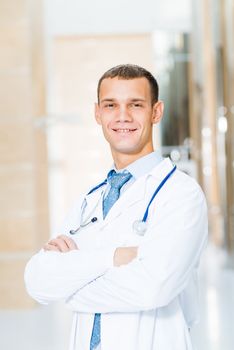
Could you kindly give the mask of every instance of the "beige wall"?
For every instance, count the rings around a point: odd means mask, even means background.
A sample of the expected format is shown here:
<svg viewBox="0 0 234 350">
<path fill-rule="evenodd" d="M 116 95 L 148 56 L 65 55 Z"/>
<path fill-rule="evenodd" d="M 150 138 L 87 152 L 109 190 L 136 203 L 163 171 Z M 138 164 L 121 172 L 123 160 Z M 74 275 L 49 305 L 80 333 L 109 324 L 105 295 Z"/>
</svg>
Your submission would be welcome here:
<svg viewBox="0 0 234 350">
<path fill-rule="evenodd" d="M 0 244 L 0 308 L 13 308 L 29 306 L 33 303 L 24 291 L 23 274 L 24 266 L 28 258 L 42 243 L 48 236 L 47 175 L 47 155 L 45 135 L 41 130 L 35 128 L 35 122 L 37 118 L 45 113 L 44 85 L 43 46 L 41 15 L 41 0 L 0 0 L 0 7 L 0 112 Z"/>
</svg>

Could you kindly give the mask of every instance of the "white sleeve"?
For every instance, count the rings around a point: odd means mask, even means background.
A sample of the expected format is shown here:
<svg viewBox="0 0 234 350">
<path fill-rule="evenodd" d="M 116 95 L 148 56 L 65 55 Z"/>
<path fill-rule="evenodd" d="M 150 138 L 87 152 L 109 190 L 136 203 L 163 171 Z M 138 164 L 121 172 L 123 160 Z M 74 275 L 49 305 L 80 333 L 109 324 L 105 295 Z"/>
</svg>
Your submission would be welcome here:
<svg viewBox="0 0 234 350">
<path fill-rule="evenodd" d="M 127 265 L 119 267 L 114 267 L 109 270 L 102 276 L 78 291 L 73 296 L 67 300 L 67 304 L 72 310 L 91 313 L 96 312 L 104 313 L 113 312 L 133 312 L 161 307 L 167 305 L 178 295 L 184 290 L 193 272 L 198 266 L 200 256 L 207 242 L 207 210 L 205 200 L 200 188 L 186 190 L 186 195 L 173 199 L 164 206 L 163 211 L 164 213 L 152 228 L 150 233 L 151 239 L 145 242 L 140 245 L 137 258 Z"/>
<path fill-rule="evenodd" d="M 26 265 L 24 278 L 27 291 L 37 301 L 44 304 L 54 301 L 68 298 L 79 289 L 103 274 L 110 268 L 113 267 L 113 259 L 115 247 L 107 247 L 98 249 L 75 250 L 64 253 L 52 251 L 46 251 L 42 250 L 33 256 Z M 61 234 L 69 234 L 69 230 L 76 228 L 79 224 L 80 209 L 84 197 L 80 197 L 72 207 L 62 224 L 59 228 L 56 235 Z"/>
<path fill-rule="evenodd" d="M 26 265 L 24 278 L 27 291 L 34 299 L 43 304 L 47 304 L 51 301 L 66 299 L 78 290 L 90 282 L 104 274 L 109 268 L 113 267 L 113 258 L 115 248 L 104 248 L 102 249 L 78 250 L 74 250 L 64 253 L 52 251 L 46 251 L 42 250 L 33 256 Z"/>
</svg>

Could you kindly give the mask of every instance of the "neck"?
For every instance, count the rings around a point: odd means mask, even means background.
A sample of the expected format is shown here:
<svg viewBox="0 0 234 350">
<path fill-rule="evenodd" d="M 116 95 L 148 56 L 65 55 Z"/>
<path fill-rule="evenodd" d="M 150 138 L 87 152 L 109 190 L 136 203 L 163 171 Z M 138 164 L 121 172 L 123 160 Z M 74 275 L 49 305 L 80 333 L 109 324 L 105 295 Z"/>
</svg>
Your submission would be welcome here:
<svg viewBox="0 0 234 350">
<path fill-rule="evenodd" d="M 137 160 L 141 158 L 154 151 L 153 148 L 153 147 L 136 154 L 134 154 L 116 153 L 112 151 L 112 155 L 115 166 L 117 170 L 120 170 L 125 168 L 132 163 Z"/>
</svg>

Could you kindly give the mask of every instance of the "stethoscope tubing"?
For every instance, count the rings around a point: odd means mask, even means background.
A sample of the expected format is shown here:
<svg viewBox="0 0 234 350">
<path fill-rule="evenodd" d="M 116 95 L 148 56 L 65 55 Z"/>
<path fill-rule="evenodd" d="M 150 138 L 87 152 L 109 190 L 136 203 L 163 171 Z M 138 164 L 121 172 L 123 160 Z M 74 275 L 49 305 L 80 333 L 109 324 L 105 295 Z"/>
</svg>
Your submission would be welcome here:
<svg viewBox="0 0 234 350">
<path fill-rule="evenodd" d="M 87 194 L 88 195 L 94 192 L 98 189 L 106 184 L 107 184 L 107 179 L 105 179 L 105 180 L 90 190 Z"/>
<path fill-rule="evenodd" d="M 146 209 L 143 217 L 141 221 L 144 222 L 146 222 L 148 217 L 149 209 L 151 204 L 158 193 L 167 181 L 175 171 L 177 167 L 176 168 L 176 164 L 173 168 L 162 181 L 157 188 L 153 194 L 150 200 Z"/>
</svg>

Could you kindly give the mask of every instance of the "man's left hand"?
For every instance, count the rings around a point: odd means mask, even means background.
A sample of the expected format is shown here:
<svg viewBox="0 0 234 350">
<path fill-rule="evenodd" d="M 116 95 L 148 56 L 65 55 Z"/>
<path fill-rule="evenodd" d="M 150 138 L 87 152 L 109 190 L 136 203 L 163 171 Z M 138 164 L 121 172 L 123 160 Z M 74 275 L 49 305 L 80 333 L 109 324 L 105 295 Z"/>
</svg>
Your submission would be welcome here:
<svg viewBox="0 0 234 350">
<path fill-rule="evenodd" d="M 43 248 L 46 252 L 47 251 L 68 252 L 72 250 L 79 249 L 74 241 L 74 240 L 65 235 L 60 235 L 56 238 L 51 240 L 47 243 L 46 243 Z"/>
</svg>

